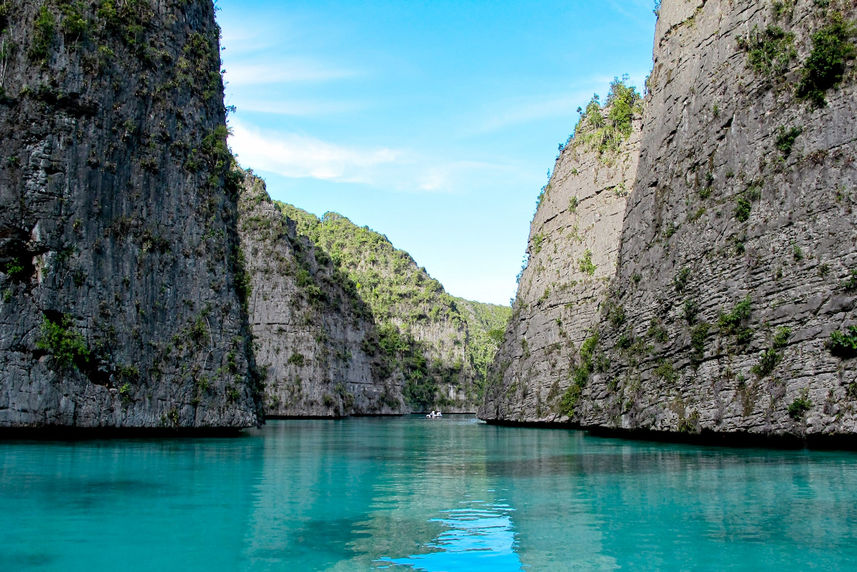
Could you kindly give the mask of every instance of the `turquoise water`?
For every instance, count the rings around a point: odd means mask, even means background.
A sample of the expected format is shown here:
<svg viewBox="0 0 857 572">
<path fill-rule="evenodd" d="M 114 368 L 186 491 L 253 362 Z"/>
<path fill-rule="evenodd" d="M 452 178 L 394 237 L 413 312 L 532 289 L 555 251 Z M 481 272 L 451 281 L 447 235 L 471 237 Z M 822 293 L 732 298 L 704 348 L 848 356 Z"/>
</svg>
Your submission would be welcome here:
<svg viewBox="0 0 857 572">
<path fill-rule="evenodd" d="M 241 438 L 0 444 L 0 570 L 429 570 L 629 570 L 652 569 L 741 570 L 854 569 L 857 553 L 857 454 L 724 449 L 594 438 L 574 431 L 493 427 L 457 415 L 434 421 L 418 417 L 332 421 L 275 421 Z"/>
</svg>

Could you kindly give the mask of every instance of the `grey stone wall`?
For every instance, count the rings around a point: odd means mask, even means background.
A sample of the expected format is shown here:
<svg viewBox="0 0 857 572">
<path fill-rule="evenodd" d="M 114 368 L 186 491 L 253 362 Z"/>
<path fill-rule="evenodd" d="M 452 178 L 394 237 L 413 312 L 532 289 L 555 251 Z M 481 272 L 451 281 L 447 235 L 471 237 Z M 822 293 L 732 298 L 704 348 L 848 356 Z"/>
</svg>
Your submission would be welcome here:
<svg viewBox="0 0 857 572">
<path fill-rule="evenodd" d="M 234 428 L 258 423 L 257 391 L 249 332 L 241 295 L 243 286 L 237 238 L 237 187 L 228 175 L 231 158 L 227 152 L 218 33 L 210 0 L 117 2 L 111 11 L 86 2 L 62 8 L 55 2 L 9 2 L 0 23 L 0 134 L 0 398 L 0 427 L 52 426 L 86 428 Z"/>
</svg>

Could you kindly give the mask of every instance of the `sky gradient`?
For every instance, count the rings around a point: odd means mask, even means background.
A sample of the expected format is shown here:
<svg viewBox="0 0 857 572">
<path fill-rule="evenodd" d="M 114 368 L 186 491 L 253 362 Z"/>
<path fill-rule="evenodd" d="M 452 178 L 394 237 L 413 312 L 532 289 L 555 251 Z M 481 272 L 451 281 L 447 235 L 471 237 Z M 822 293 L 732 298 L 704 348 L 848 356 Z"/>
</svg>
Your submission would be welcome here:
<svg viewBox="0 0 857 572">
<path fill-rule="evenodd" d="M 558 144 L 566 141 L 578 118 L 577 110 L 596 92 L 604 96 L 612 78 L 626 74 L 639 89 L 650 69 L 655 19 L 652 0 L 491 2 L 485 1 L 259 1 L 218 0 L 228 104 L 237 108 L 230 116 L 230 144 L 241 165 L 266 178 L 271 196 L 319 215 L 332 210 L 386 235 L 396 247 L 406 250 L 455 296 L 507 305 L 515 291 L 537 195 L 554 163 Z"/>
</svg>

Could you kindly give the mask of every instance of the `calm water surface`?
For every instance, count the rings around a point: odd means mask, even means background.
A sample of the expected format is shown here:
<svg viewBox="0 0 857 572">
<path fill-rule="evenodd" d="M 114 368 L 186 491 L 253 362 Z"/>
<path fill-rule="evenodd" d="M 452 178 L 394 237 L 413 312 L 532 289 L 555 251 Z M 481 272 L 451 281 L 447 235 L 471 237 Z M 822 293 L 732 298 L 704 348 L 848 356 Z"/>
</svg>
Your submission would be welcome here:
<svg viewBox="0 0 857 572">
<path fill-rule="evenodd" d="M 644 569 L 757 570 L 854 569 L 857 552 L 857 455 L 849 453 L 795 452 L 707 448 L 594 438 L 575 431 L 489 427 L 469 417 L 456 416 L 434 421 L 416 417 L 335 421 L 276 421 L 236 439 L 0 444 L 0 570 L 427 570 L 637 570 Z"/>
</svg>

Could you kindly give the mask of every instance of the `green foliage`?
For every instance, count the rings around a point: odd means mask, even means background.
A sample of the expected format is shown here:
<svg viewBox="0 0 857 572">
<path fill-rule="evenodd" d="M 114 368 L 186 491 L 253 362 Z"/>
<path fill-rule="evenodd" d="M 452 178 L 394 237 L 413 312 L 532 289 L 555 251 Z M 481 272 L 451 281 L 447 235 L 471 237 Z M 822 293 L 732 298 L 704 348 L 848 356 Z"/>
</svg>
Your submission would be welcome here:
<svg viewBox="0 0 857 572">
<path fill-rule="evenodd" d="M 83 2 L 79 2 L 70 3 L 62 6 L 62 11 L 63 17 L 61 27 L 63 34 L 67 40 L 73 42 L 81 40 L 86 33 L 89 23 L 85 15 L 87 8 Z"/>
<path fill-rule="evenodd" d="M 420 369 L 411 369 L 406 380 L 404 390 L 404 396 L 407 402 L 417 410 L 426 411 L 434 408 L 438 400 L 438 385 L 435 378 L 422 372 Z"/>
<path fill-rule="evenodd" d="M 217 52 L 217 43 L 215 37 L 197 32 L 193 32 L 188 38 L 178 62 L 177 68 L 179 81 L 192 88 L 200 90 L 202 98 L 206 100 L 216 97 L 222 92 L 222 78 L 219 72 L 219 56 Z"/>
<path fill-rule="evenodd" d="M 800 246 L 795 244 L 794 246 L 793 244 L 793 256 L 795 261 L 799 262 L 803 260 L 804 258 L 804 254 Z"/>
<path fill-rule="evenodd" d="M 849 276 L 842 284 L 842 288 L 847 292 L 852 292 L 857 291 L 857 269 L 852 269 Z"/>
<path fill-rule="evenodd" d="M 572 383 L 562 395 L 559 405 L 560 411 L 566 416 L 571 417 L 574 415 L 575 409 L 582 392 L 582 387 L 576 383 Z"/>
<path fill-rule="evenodd" d="M 674 287 L 677 293 L 682 293 L 686 286 L 690 276 L 691 269 L 688 267 L 684 267 L 677 272 L 674 278 Z"/>
<path fill-rule="evenodd" d="M 569 212 L 574 213 L 576 213 L 577 209 L 579 205 L 579 201 L 578 197 L 572 197 L 569 202 Z"/>
<path fill-rule="evenodd" d="M 584 340 L 579 351 L 579 362 L 571 371 L 572 383 L 564 393 L 559 404 L 560 413 L 569 417 L 573 417 L 575 408 L 583 389 L 587 383 L 594 368 L 594 361 L 595 353 L 599 340 L 599 335 L 596 332 Z"/>
<path fill-rule="evenodd" d="M 123 405 L 127 405 L 132 402 L 131 393 L 132 388 L 129 382 L 125 382 L 118 388 L 118 392 Z"/>
<path fill-rule="evenodd" d="M 783 357 L 781 353 L 772 348 L 768 348 L 761 353 L 759 357 L 759 361 L 750 369 L 757 377 L 761 378 L 770 374 L 780 362 Z"/>
<path fill-rule="evenodd" d="M 830 23 L 816 32 L 812 35 L 813 47 L 811 53 L 803 67 L 801 79 L 796 89 L 796 96 L 800 99 L 807 100 L 817 107 L 826 106 L 825 91 L 838 86 L 844 77 L 847 63 L 854 58 L 857 53 L 853 40 L 855 33 L 855 23 L 845 20 L 840 13 L 833 13 L 830 18 Z"/>
<path fill-rule="evenodd" d="M 790 20 L 792 18 L 794 9 L 794 0 L 775 0 L 773 4 L 773 10 L 775 18 L 779 20 L 783 18 Z"/>
<path fill-rule="evenodd" d="M 580 353 L 581 363 L 591 368 L 593 362 L 595 351 L 599 342 L 599 335 L 595 333 L 585 339 L 581 346 L 579 353 Z"/>
<path fill-rule="evenodd" d="M 757 183 L 751 183 L 744 192 L 736 197 L 736 205 L 734 215 L 737 220 L 741 222 L 745 222 L 749 219 L 752 208 L 752 203 L 758 201 L 761 197 L 761 186 Z"/>
<path fill-rule="evenodd" d="M 659 363 L 654 372 L 657 377 L 669 383 L 674 383 L 678 379 L 678 375 L 670 361 L 663 359 Z"/>
<path fill-rule="evenodd" d="M 723 335 L 730 335 L 739 333 L 740 326 L 750 317 L 752 310 L 752 302 L 749 295 L 743 299 L 728 313 L 721 313 L 718 318 L 718 327 Z"/>
<path fill-rule="evenodd" d="M 226 389 L 226 397 L 228 402 L 233 403 L 237 402 L 241 396 L 239 389 L 233 385 L 229 384 Z"/>
<path fill-rule="evenodd" d="M 99 22 L 107 32 L 119 36 L 126 45 L 140 55 L 147 57 L 149 45 L 144 41 L 144 32 L 146 27 L 153 19 L 153 13 L 150 0 L 101 0 L 96 11 L 96 16 Z"/>
<path fill-rule="evenodd" d="M 705 348 L 705 341 L 710 329 L 710 325 L 705 322 L 701 322 L 691 330 L 691 352 L 690 361 L 695 366 L 699 365 L 704 360 Z"/>
<path fill-rule="evenodd" d="M 621 305 L 611 303 L 607 305 L 606 313 L 606 317 L 613 327 L 617 328 L 625 322 L 626 318 L 624 307 Z"/>
<path fill-rule="evenodd" d="M 47 6 L 42 5 L 38 12 L 34 25 L 32 42 L 29 53 L 31 58 L 40 62 L 45 62 L 55 39 L 56 33 L 56 19 L 54 15 Z"/>
<path fill-rule="evenodd" d="M 764 377 L 770 374 L 783 359 L 783 355 L 779 350 L 786 346 L 791 334 L 791 329 L 787 327 L 780 327 L 777 331 L 773 339 L 771 347 L 765 350 L 760 354 L 758 362 L 752 368 L 752 372 L 760 378 Z"/>
<path fill-rule="evenodd" d="M 473 302 L 453 297 L 405 252 L 394 248 L 386 237 L 366 227 L 358 227 L 345 217 L 329 212 L 321 219 L 290 205 L 276 203 L 281 212 L 296 224 L 298 233 L 315 245 L 316 260 L 330 265 L 326 271 L 311 272 L 308 264 L 296 269 L 296 280 L 301 289 L 312 298 L 334 291 L 333 282 L 345 288 L 355 312 L 377 324 L 377 339 L 364 345 L 364 351 L 376 356 L 373 365 L 376 376 L 385 377 L 398 370 L 405 376 L 405 396 L 409 404 L 417 410 L 443 404 L 443 397 L 437 393 L 441 383 L 455 385 L 472 379 L 471 398 L 481 397 L 487 375 L 511 312 L 511 308 Z M 417 339 L 411 332 L 423 330 L 429 323 L 450 330 L 452 338 L 429 342 Z M 458 351 L 452 358 L 449 345 L 463 347 L 464 360 Z M 297 258 L 307 256 L 300 247 Z"/>
<path fill-rule="evenodd" d="M 683 309 L 683 316 L 685 320 L 688 325 L 693 325 L 696 321 L 699 309 L 699 303 L 694 299 L 688 299 L 684 302 Z"/>
<path fill-rule="evenodd" d="M 579 267 L 580 271 L 590 276 L 594 275 L 595 271 L 597 268 L 592 261 L 592 254 L 591 250 L 587 249 L 584 253 L 582 257 L 579 262 Z"/>
<path fill-rule="evenodd" d="M 8 275 L 13 280 L 21 278 L 25 273 L 25 269 L 22 263 L 17 258 L 15 260 L 8 262 L 3 272 Z"/>
<path fill-rule="evenodd" d="M 748 220 L 752 209 L 752 204 L 744 195 L 736 197 L 736 205 L 734 214 L 735 218 L 741 222 L 744 222 Z"/>
<path fill-rule="evenodd" d="M 633 118 L 642 114 L 642 98 L 635 88 L 626 85 L 627 78 L 615 78 L 610 87 L 610 92 L 607 98 L 606 105 L 602 108 L 598 95 L 594 95 L 585 110 L 581 110 L 581 116 L 574 133 L 575 142 L 581 142 L 588 148 L 596 151 L 602 155 L 611 155 L 617 152 L 621 143 L 628 139 L 632 130 Z"/>
<path fill-rule="evenodd" d="M 650 323 L 650 326 L 647 332 L 647 335 L 659 343 L 663 344 L 668 341 L 668 334 L 661 323 L 657 319 L 653 318 Z"/>
<path fill-rule="evenodd" d="M 90 362 L 92 355 L 82 334 L 73 329 L 73 322 L 70 316 L 62 315 L 58 321 L 45 316 L 41 328 L 40 336 L 36 343 L 36 347 L 50 354 L 59 366 L 66 369 L 80 369 L 86 367 Z"/>
<path fill-rule="evenodd" d="M 549 183 L 542 187 L 536 201 L 536 208 L 538 209 L 541 205 L 544 199 L 547 195 L 551 187 L 550 183 Z M 548 171 L 548 175 L 550 178 L 550 171 Z"/>
<path fill-rule="evenodd" d="M 287 363 L 299 367 L 303 367 L 306 362 L 304 355 L 298 352 L 293 352 L 291 356 L 288 358 Z"/>
<path fill-rule="evenodd" d="M 779 328 L 775 334 L 772 343 L 773 348 L 778 349 L 785 347 L 787 344 L 792 332 L 791 328 L 783 326 Z"/>
<path fill-rule="evenodd" d="M 197 346 L 201 346 L 209 341 L 209 330 L 205 313 L 202 313 L 190 324 L 186 331 L 187 336 L 191 341 L 195 342 Z"/>
<path fill-rule="evenodd" d="M 773 79 L 781 76 L 787 72 L 790 61 L 796 57 L 797 53 L 794 47 L 794 34 L 786 32 L 778 26 L 769 26 L 762 32 L 755 26 L 747 38 L 739 38 L 739 47 L 747 51 L 748 64 L 758 74 Z"/>
<path fill-rule="evenodd" d="M 797 421 L 803 419 L 813 404 L 809 399 L 806 390 L 801 395 L 792 402 L 788 407 L 788 413 L 791 418 Z"/>
<path fill-rule="evenodd" d="M 634 338 L 633 333 L 629 330 L 625 330 L 620 336 L 617 341 L 616 345 L 621 349 L 625 350 L 630 348 L 634 342 Z"/>
<path fill-rule="evenodd" d="M 787 130 L 785 126 L 781 126 L 778 131 L 778 135 L 775 142 L 777 148 L 781 153 L 784 158 L 788 158 L 791 153 L 793 145 L 797 137 L 802 133 L 803 129 L 800 127 L 792 127 Z"/>
<path fill-rule="evenodd" d="M 757 182 L 753 182 L 748 185 L 744 193 L 747 199 L 754 202 L 758 201 L 761 197 L 761 185 Z"/>
<path fill-rule="evenodd" d="M 532 251 L 533 255 L 538 254 L 541 250 L 543 242 L 545 238 L 543 234 L 538 234 L 533 237 L 532 244 Z"/>
<path fill-rule="evenodd" d="M 857 326 L 852 325 L 847 328 L 845 332 L 839 331 L 832 332 L 828 344 L 828 346 L 832 354 L 841 358 L 850 358 L 857 357 Z"/>
</svg>

